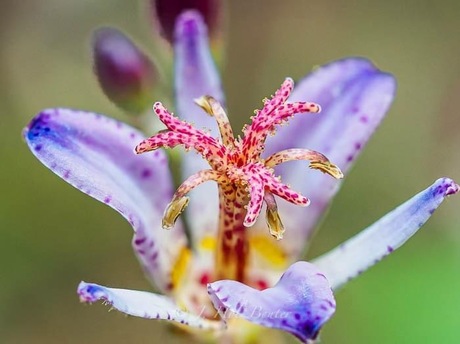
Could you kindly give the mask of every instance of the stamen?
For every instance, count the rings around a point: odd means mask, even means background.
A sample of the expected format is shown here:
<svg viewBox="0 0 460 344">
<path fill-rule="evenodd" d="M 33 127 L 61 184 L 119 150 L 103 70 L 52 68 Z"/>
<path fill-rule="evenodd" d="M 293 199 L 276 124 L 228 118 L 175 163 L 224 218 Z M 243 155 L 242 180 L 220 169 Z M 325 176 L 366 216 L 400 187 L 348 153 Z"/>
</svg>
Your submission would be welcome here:
<svg viewBox="0 0 460 344">
<path fill-rule="evenodd" d="M 180 198 L 185 196 L 193 189 L 199 185 L 203 183 L 211 180 L 215 181 L 219 181 L 221 177 L 215 170 L 210 169 L 208 170 L 203 170 L 196 173 L 192 175 L 183 182 L 178 188 L 173 197 L 174 198 Z"/>
<path fill-rule="evenodd" d="M 234 136 L 232 128 L 225 111 L 220 103 L 211 96 L 203 96 L 194 100 L 196 104 L 202 108 L 206 113 L 215 118 L 221 135 L 222 143 L 226 146 L 230 148 L 234 148 Z"/>
<path fill-rule="evenodd" d="M 186 179 L 179 187 L 174 194 L 172 202 L 168 205 L 165 211 L 162 222 L 162 227 L 165 229 L 171 229 L 174 225 L 176 221 L 179 216 L 185 209 L 189 202 L 189 198 L 185 196 L 193 189 L 199 185 L 207 181 L 212 180 L 217 181 L 219 180 L 219 176 L 217 172 L 213 170 L 202 170 Z"/>
<path fill-rule="evenodd" d="M 187 197 L 182 197 L 177 199 L 173 199 L 172 201 L 167 207 L 164 213 L 162 221 L 162 226 L 163 228 L 168 230 L 172 228 L 180 214 L 184 211 L 189 202 L 189 198 Z"/>
<path fill-rule="evenodd" d="M 264 199 L 267 207 L 266 212 L 266 222 L 269 229 L 270 234 L 278 240 L 282 239 L 285 229 L 280 218 L 277 207 L 276 201 L 273 195 L 269 192 L 265 192 Z"/>
<path fill-rule="evenodd" d="M 276 153 L 272 155 L 265 160 L 265 165 L 268 167 L 274 167 L 278 165 L 286 162 L 300 160 L 304 160 L 324 162 L 330 161 L 322 154 L 316 151 L 307 149 L 298 149 L 294 148 L 292 149 L 287 149 Z"/>
<path fill-rule="evenodd" d="M 337 179 L 343 178 L 343 174 L 339 168 L 328 160 L 327 157 L 320 153 L 312 150 L 304 149 L 289 149 L 278 152 L 272 155 L 264 162 L 267 167 L 274 167 L 282 163 L 290 161 L 301 160 L 311 160 L 309 167 L 313 169 L 317 169 L 323 172 L 328 174 Z"/>
</svg>

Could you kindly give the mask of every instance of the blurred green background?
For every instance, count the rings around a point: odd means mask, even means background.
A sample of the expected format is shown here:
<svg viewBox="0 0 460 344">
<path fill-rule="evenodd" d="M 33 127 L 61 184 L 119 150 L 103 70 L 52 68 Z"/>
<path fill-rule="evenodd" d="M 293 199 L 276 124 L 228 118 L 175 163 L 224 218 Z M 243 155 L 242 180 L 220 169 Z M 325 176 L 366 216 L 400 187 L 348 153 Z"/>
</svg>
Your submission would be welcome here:
<svg viewBox="0 0 460 344">
<path fill-rule="evenodd" d="M 131 249 L 131 228 L 115 212 L 73 189 L 41 165 L 29 152 L 20 135 L 21 130 L 36 112 L 45 107 L 62 106 L 92 110 L 123 119 L 123 115 L 103 95 L 92 73 L 89 45 L 90 32 L 97 26 L 108 24 L 124 29 L 145 48 L 153 51 L 145 1 L 40 0 L 24 1 L 2 0 L 0 16 L 0 60 L 1 96 L 0 130 L 0 343 L 134 343 L 173 342 L 162 323 L 127 317 L 99 305 L 89 307 L 79 304 L 75 289 L 81 279 L 112 286 L 149 290 L 149 284 L 144 278 Z M 231 116 L 242 123 L 286 75 L 298 80 L 314 66 L 345 56 L 360 55 L 373 59 L 379 67 L 394 74 L 399 85 L 396 101 L 389 114 L 350 174 L 312 246 L 309 256 L 313 257 L 343 241 L 441 176 L 460 179 L 459 129 L 460 125 L 460 2 L 453 0 L 427 1 L 374 1 L 234 0 L 227 3 L 226 63 L 223 75 Z M 458 343 L 460 338 L 460 199 L 454 197 L 445 203 L 424 228 L 406 246 L 350 284 L 337 295 L 337 313 L 322 332 L 322 343 Z"/>
</svg>

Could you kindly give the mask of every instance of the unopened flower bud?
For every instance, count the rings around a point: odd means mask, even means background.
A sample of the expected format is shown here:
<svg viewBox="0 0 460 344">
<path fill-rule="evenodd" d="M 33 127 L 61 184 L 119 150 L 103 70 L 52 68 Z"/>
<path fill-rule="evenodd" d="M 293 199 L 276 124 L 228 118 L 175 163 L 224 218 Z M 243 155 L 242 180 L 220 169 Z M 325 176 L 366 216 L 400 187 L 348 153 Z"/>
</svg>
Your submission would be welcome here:
<svg viewBox="0 0 460 344">
<path fill-rule="evenodd" d="M 125 35 L 119 30 L 112 28 L 101 28 L 96 30 L 93 36 L 93 47 L 94 71 L 99 81 L 101 87 L 107 97 L 119 107 L 128 112 L 137 114 L 143 111 L 152 104 L 152 92 L 159 78 L 157 68 L 149 58 Z"/>
<path fill-rule="evenodd" d="M 222 0 L 151 0 L 151 7 L 154 25 L 156 25 L 160 33 L 166 40 L 172 44 L 174 39 L 174 32 L 176 20 L 179 15 L 185 11 L 190 10 L 197 10 L 203 17 L 207 27 L 211 41 L 216 40 L 220 34 L 222 17 Z"/>
</svg>

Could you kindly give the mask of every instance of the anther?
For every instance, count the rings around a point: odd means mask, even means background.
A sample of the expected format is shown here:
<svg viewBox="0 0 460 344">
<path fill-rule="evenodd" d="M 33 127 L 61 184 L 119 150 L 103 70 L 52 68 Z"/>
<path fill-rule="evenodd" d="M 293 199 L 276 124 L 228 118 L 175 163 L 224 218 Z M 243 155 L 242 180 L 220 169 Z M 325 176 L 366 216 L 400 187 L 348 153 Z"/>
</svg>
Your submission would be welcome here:
<svg viewBox="0 0 460 344">
<path fill-rule="evenodd" d="M 328 161 L 327 162 L 321 161 L 311 161 L 309 165 L 310 168 L 319 170 L 324 173 L 326 173 L 337 179 L 342 179 L 344 176 L 342 172 L 339 167 L 338 167 L 334 164 Z"/>
<path fill-rule="evenodd" d="M 187 197 L 180 197 L 182 198 L 173 199 L 172 201 L 167 207 L 164 213 L 162 221 L 162 226 L 163 228 L 168 230 L 172 228 L 180 214 L 184 211 L 189 202 L 189 198 Z"/>
<path fill-rule="evenodd" d="M 276 201 L 272 193 L 266 192 L 264 198 L 267 207 L 266 210 L 266 221 L 269 231 L 272 236 L 278 240 L 282 239 L 285 229 L 278 212 Z"/>
</svg>

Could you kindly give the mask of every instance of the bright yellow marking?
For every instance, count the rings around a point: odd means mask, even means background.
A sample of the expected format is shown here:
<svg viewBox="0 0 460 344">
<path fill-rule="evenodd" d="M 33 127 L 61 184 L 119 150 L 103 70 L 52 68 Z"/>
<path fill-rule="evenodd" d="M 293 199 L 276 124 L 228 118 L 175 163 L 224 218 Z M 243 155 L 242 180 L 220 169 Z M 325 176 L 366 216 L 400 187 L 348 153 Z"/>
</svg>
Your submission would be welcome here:
<svg viewBox="0 0 460 344">
<path fill-rule="evenodd" d="M 264 259 L 276 268 L 284 268 L 287 262 L 287 258 L 285 253 L 279 245 L 273 239 L 268 236 L 264 235 L 256 235 L 249 238 L 250 247 Z"/>
<path fill-rule="evenodd" d="M 185 247 L 183 247 L 178 256 L 173 266 L 173 268 L 171 274 L 171 282 L 173 286 L 173 289 L 177 289 L 177 288 L 184 279 L 184 276 L 187 270 L 191 257 L 191 252 L 189 248 Z"/>
<path fill-rule="evenodd" d="M 207 237 L 203 237 L 203 238 L 200 243 L 200 248 L 204 250 L 209 251 L 215 250 L 216 246 L 216 240 L 214 237 L 208 236 Z"/>
</svg>

